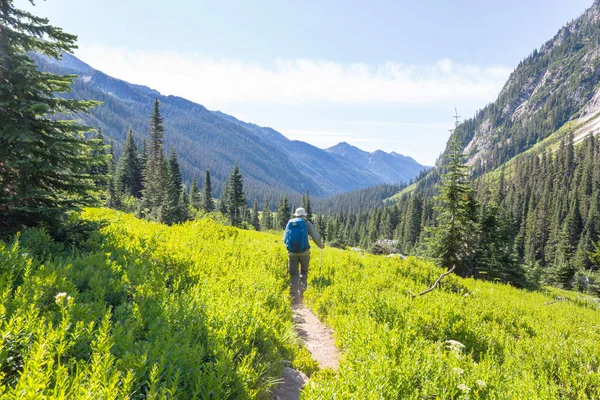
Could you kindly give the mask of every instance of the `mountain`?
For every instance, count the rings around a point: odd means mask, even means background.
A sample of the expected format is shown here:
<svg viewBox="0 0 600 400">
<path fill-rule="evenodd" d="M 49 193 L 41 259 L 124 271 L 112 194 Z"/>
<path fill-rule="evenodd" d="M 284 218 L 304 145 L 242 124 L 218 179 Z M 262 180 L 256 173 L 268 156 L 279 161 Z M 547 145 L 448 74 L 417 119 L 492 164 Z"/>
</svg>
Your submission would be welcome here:
<svg viewBox="0 0 600 400">
<path fill-rule="evenodd" d="M 567 123 L 579 126 L 575 136 L 581 136 L 594 128 L 591 119 L 600 109 L 600 24 L 600 1 L 596 0 L 585 13 L 559 30 L 555 36 L 521 62 L 510 76 L 495 102 L 490 104 L 460 126 L 457 133 L 463 141 L 469 164 L 475 167 L 477 175 L 495 168 L 547 138 Z"/>
<path fill-rule="evenodd" d="M 165 123 L 165 144 L 167 148 L 174 146 L 179 155 L 184 180 L 190 182 L 195 174 L 202 177 L 205 169 L 210 169 L 216 194 L 218 195 L 236 160 L 244 176 L 246 191 L 249 199 L 261 199 L 266 195 L 277 196 L 282 192 L 298 194 L 309 190 L 314 197 L 322 197 L 382 184 L 405 182 L 416 176 L 423 167 L 407 157 L 382 153 L 366 164 L 356 164 L 353 160 L 300 141 L 290 140 L 274 129 L 243 122 L 231 116 L 218 111 L 210 111 L 201 105 L 177 96 L 165 96 L 148 87 L 129 83 L 109 76 L 97 70 L 70 54 L 64 54 L 61 61 L 33 54 L 41 70 L 55 73 L 79 75 L 72 86 L 70 97 L 95 100 L 102 102 L 87 115 L 78 116 L 82 123 L 94 128 L 101 127 L 105 135 L 113 137 L 118 153 L 130 126 L 139 140 L 147 135 L 150 114 L 154 99 L 159 98 Z M 408 169 L 395 173 L 386 170 L 404 167 Z M 406 159 L 413 161 L 404 163 L 391 161 Z"/>
<path fill-rule="evenodd" d="M 370 153 L 362 150 L 345 142 L 343 142 L 325 150 L 340 159 L 348 160 L 358 168 L 365 170 L 370 171 L 384 181 L 393 183 L 408 182 L 420 173 L 425 168 L 413 159 L 394 152 L 389 153 L 379 150 Z"/>
</svg>

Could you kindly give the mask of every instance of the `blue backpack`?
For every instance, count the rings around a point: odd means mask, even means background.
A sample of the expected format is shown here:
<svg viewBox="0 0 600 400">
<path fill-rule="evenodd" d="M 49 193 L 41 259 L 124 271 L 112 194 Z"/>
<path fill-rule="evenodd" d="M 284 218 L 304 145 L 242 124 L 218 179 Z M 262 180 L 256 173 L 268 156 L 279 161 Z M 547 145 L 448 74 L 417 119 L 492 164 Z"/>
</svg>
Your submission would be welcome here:
<svg viewBox="0 0 600 400">
<path fill-rule="evenodd" d="M 285 243 L 288 251 L 292 253 L 302 253 L 310 248 L 307 231 L 306 222 L 301 218 L 294 218 L 289 221 L 286 227 L 285 234 Z"/>
</svg>

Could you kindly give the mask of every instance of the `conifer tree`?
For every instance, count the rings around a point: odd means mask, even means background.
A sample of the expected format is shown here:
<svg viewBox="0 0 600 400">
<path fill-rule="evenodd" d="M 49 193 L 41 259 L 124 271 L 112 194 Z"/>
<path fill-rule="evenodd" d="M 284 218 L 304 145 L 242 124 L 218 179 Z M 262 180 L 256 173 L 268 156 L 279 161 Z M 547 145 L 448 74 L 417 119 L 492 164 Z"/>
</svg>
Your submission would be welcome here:
<svg viewBox="0 0 600 400">
<path fill-rule="evenodd" d="M 108 175 L 107 193 L 106 206 L 110 208 L 119 209 L 122 205 L 121 199 L 122 195 L 122 188 L 116 170 L 114 151 L 114 142 L 111 136 L 110 145 L 109 158 L 107 177 Z"/>
<path fill-rule="evenodd" d="M 190 192 L 190 202 L 191 206 L 195 208 L 196 210 L 200 210 L 202 206 L 201 199 L 200 190 L 198 186 L 196 174 L 194 174 Z"/>
<path fill-rule="evenodd" d="M 118 175 L 125 194 L 137 198 L 141 197 L 142 183 L 142 170 L 140 158 L 132 129 L 130 128 L 124 145 L 123 152 L 118 162 L 117 169 L 117 175 Z"/>
<path fill-rule="evenodd" d="M 261 228 L 264 230 L 269 230 L 273 228 L 272 218 L 272 214 L 270 208 L 269 199 L 268 195 L 265 199 L 264 205 L 262 213 L 261 224 Z"/>
<path fill-rule="evenodd" d="M 277 218 L 279 229 L 285 229 L 288 222 L 291 214 L 289 205 L 288 196 L 281 196 L 280 199 L 278 208 L 277 213 Z"/>
<path fill-rule="evenodd" d="M 307 190 L 304 202 L 303 203 L 303 207 L 305 210 L 307 214 L 307 220 L 311 221 L 312 223 L 312 218 L 313 216 L 310 198 L 310 192 L 311 191 Z"/>
<path fill-rule="evenodd" d="M 243 219 L 245 211 L 247 208 L 246 199 L 243 188 L 243 178 L 239 170 L 238 163 L 236 162 L 228 181 L 228 185 L 226 189 L 227 209 L 227 216 L 230 222 L 234 226 L 239 226 Z"/>
<path fill-rule="evenodd" d="M 229 186 L 228 181 L 226 181 L 219 200 L 219 212 L 225 216 L 227 216 L 228 211 L 228 198 L 227 187 Z"/>
<path fill-rule="evenodd" d="M 183 187 L 182 182 L 182 178 L 177 155 L 174 149 L 172 148 L 167 161 L 165 169 L 167 172 L 165 180 L 165 187 L 163 196 L 163 202 L 161 206 L 161 222 L 169 224 L 180 222 L 186 219 L 187 215 L 184 205 L 180 202 L 182 195 Z"/>
<path fill-rule="evenodd" d="M 203 188 L 202 199 L 202 209 L 206 212 L 210 212 L 214 211 L 214 204 L 212 196 L 212 186 L 210 172 L 207 168 L 205 175 L 205 179 Z"/>
<path fill-rule="evenodd" d="M 104 139 L 101 127 L 99 127 L 94 140 L 89 140 L 93 145 L 92 155 L 93 159 L 99 160 L 103 160 L 103 162 L 98 162 L 91 164 L 90 173 L 94 178 L 94 183 L 98 189 L 105 191 L 105 190 L 109 190 L 109 182 L 112 176 L 111 168 L 114 168 L 114 144 L 111 137 L 110 145 L 107 145 Z M 110 148 L 110 153 L 109 155 L 105 149 Z"/>
<path fill-rule="evenodd" d="M 475 273 L 473 260 L 478 234 L 476 203 L 473 190 L 469 181 L 468 167 L 463 164 L 463 152 L 457 135 L 453 135 L 449 145 L 449 159 L 439 187 L 439 194 L 436 198 L 437 226 L 431 229 L 431 236 L 428 243 L 429 255 L 437 260 L 442 267 L 449 269 L 455 266 L 455 272 L 462 276 L 470 276 Z"/>
<path fill-rule="evenodd" d="M 165 160 L 163 146 L 163 132 L 164 134 L 163 120 L 161 116 L 158 99 L 156 98 L 150 120 L 150 139 L 147 165 L 144 171 L 144 175 L 142 195 L 142 208 L 141 213 L 145 218 L 153 220 L 162 221 L 168 220 L 172 212 L 170 208 L 171 203 L 166 200 L 166 190 L 169 177 L 168 164 Z"/>
<path fill-rule="evenodd" d="M 258 202 L 254 200 L 251 218 L 251 225 L 258 231 L 261 229 L 259 217 Z"/>
<path fill-rule="evenodd" d="M 68 92 L 75 76 L 71 75 L 63 76 L 39 71 L 36 64 L 26 54 L 30 52 L 36 52 L 51 58 L 60 59 L 62 52 L 72 52 L 75 47 L 76 36 L 63 32 L 60 28 L 50 25 L 47 19 L 37 17 L 25 11 L 15 8 L 13 1 L 0 1 L 0 104 L 0 231 L 15 231 L 24 226 L 45 225 L 52 229 L 58 226 L 65 213 L 83 206 L 99 204 L 94 192 L 94 183 L 89 173 L 91 167 L 95 162 L 105 163 L 92 156 L 93 146 L 82 134 L 90 129 L 75 123 L 50 116 L 69 116 L 78 113 L 84 113 L 96 103 L 66 98 L 57 98 L 56 94 Z"/>
</svg>

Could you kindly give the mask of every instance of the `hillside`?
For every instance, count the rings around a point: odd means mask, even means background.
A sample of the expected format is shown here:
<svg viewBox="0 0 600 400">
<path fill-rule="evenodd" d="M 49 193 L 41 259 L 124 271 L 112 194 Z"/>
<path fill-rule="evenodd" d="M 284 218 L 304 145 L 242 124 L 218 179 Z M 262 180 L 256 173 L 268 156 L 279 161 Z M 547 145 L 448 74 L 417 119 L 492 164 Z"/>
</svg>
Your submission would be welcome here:
<svg viewBox="0 0 600 400">
<path fill-rule="evenodd" d="M 521 62 L 510 76 L 495 102 L 487 106 L 474 117 L 464 122 L 457 132 L 465 146 L 468 163 L 476 167 L 479 174 L 499 166 L 511 158 L 530 148 L 556 131 L 567 122 L 573 120 L 583 122 L 600 111 L 600 89 L 598 85 L 600 79 L 600 1 L 595 1 L 593 5 L 582 15 L 559 30 L 555 36 Z"/>
<path fill-rule="evenodd" d="M 436 290 L 422 297 L 412 297 L 430 285 L 442 271 L 431 264 L 412 258 L 405 260 L 326 248 L 322 268 L 312 263 L 305 302 L 332 329 L 341 354 L 339 373 L 327 369 L 315 372 L 314 362 L 299 345 L 293 329 L 285 251 L 278 235 L 245 231 L 202 220 L 170 227 L 106 209 L 88 209 L 68 231 L 69 248 L 55 242 L 40 229 L 28 229 L 12 244 L 0 243 L 0 287 L 2 291 L 0 333 L 3 356 L 1 393 L 8 397 L 23 395 L 71 398 L 83 393 L 92 398 L 171 398 L 266 399 L 280 375 L 284 360 L 311 376 L 302 398 L 461 398 L 593 398 L 599 391 L 600 309 L 590 298 L 554 289 L 530 293 L 507 286 L 451 276 Z M 82 235 L 84 223 L 93 231 L 86 241 Z"/>
<path fill-rule="evenodd" d="M 33 55 L 42 70 L 57 73 L 66 73 L 79 75 L 72 88 L 72 97 L 80 99 L 93 99 L 104 103 L 92 110 L 91 114 L 79 117 L 90 127 L 101 127 L 106 135 L 113 136 L 119 149 L 124 140 L 127 131 L 131 126 L 139 139 L 147 135 L 150 111 L 155 97 L 160 101 L 166 128 L 165 142 L 167 147 L 174 146 L 180 157 L 184 181 L 191 182 L 193 175 L 202 176 L 205 169 L 210 169 L 213 178 L 216 195 L 220 193 L 223 184 L 236 160 L 242 170 L 249 199 L 263 199 L 266 193 L 276 197 L 282 192 L 301 193 L 310 190 L 313 196 L 320 197 L 387 183 L 398 183 L 410 180 L 418 174 L 423 167 L 410 158 L 380 152 L 378 157 L 365 164 L 354 164 L 351 159 L 337 156 L 304 142 L 290 140 L 275 130 L 240 121 L 233 117 L 217 111 L 210 111 L 200 105 L 176 96 L 164 96 L 155 90 L 116 79 L 96 70 L 70 54 L 64 54 L 61 61 Z M 398 160 L 391 164 L 390 160 Z"/>
</svg>

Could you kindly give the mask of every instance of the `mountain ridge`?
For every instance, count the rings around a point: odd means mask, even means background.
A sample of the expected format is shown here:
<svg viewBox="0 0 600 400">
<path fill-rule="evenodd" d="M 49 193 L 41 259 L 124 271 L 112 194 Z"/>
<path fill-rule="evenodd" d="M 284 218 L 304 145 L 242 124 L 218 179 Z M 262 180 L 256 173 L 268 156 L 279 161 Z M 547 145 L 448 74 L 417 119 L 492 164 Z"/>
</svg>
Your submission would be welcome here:
<svg viewBox="0 0 600 400">
<path fill-rule="evenodd" d="M 70 97 L 101 101 L 103 104 L 91 110 L 90 114 L 77 116 L 80 121 L 90 127 L 101 127 L 105 134 L 114 138 L 118 153 L 130 126 L 139 139 L 146 136 L 152 103 L 155 97 L 160 101 L 166 129 L 165 147 L 174 146 L 179 153 L 184 181 L 190 182 L 194 174 L 201 177 L 205 169 L 210 169 L 214 182 L 215 194 L 219 193 L 235 161 L 238 161 L 244 175 L 249 198 L 261 199 L 266 195 L 273 197 L 280 193 L 301 193 L 309 190 L 315 197 L 323 197 L 382 184 L 409 181 L 424 168 L 415 161 L 402 164 L 410 167 L 410 171 L 397 176 L 393 174 L 382 174 L 379 170 L 389 168 L 389 162 L 382 166 L 367 164 L 358 165 L 352 161 L 306 143 L 289 139 L 274 129 L 245 122 L 219 111 L 212 111 L 199 104 L 177 96 L 165 95 L 146 86 L 133 84 L 110 76 L 95 69 L 71 54 L 64 54 L 60 61 L 33 54 L 32 56 L 42 70 L 65 74 L 75 74 L 79 76 L 72 86 Z"/>
</svg>

